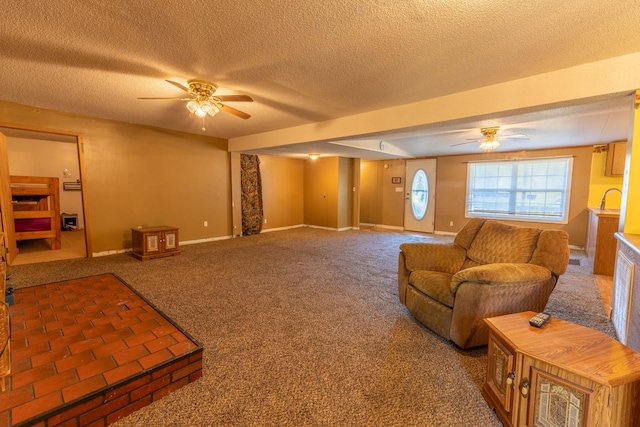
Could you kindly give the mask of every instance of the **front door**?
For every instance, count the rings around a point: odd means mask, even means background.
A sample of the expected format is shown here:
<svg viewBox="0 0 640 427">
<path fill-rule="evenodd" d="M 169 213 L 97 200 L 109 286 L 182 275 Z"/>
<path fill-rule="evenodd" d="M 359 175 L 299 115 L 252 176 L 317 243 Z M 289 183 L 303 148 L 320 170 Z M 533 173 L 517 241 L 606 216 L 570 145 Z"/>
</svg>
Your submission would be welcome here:
<svg viewBox="0 0 640 427">
<path fill-rule="evenodd" d="M 405 204 L 404 227 L 406 230 L 433 233 L 434 229 L 435 207 L 435 188 L 436 166 L 436 159 L 425 159 L 421 160 L 406 160 L 406 171 Z"/>
</svg>

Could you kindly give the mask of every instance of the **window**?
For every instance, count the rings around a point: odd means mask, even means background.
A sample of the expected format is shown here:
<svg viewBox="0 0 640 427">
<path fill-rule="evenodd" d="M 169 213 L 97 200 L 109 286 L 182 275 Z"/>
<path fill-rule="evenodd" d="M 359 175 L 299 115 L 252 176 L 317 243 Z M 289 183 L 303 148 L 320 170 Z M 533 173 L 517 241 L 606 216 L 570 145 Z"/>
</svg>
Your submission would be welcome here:
<svg viewBox="0 0 640 427">
<path fill-rule="evenodd" d="M 466 217 L 486 217 L 523 220 L 527 221 L 567 223 L 571 172 L 572 168 L 572 157 L 525 160 L 474 162 L 468 163 L 468 175 Z"/>
<path fill-rule="evenodd" d="M 428 197 L 428 181 L 426 173 L 421 169 L 419 169 L 414 176 L 412 184 L 411 195 L 411 204 L 412 212 L 416 220 L 422 220 L 427 210 L 429 198 Z"/>
</svg>

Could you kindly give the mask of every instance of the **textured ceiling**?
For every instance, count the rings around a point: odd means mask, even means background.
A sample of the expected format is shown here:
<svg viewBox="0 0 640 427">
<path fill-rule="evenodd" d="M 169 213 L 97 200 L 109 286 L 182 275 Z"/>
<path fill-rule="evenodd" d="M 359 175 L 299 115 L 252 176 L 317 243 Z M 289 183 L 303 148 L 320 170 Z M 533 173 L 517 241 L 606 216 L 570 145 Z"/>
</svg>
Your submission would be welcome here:
<svg viewBox="0 0 640 427">
<path fill-rule="evenodd" d="M 219 84 L 218 94 L 249 94 L 254 102 L 228 104 L 252 115 L 247 121 L 223 112 L 206 121 L 206 135 L 230 138 L 326 120 L 418 101 L 636 52 L 640 44 L 640 3 L 636 0 L 537 0 L 469 0 L 465 1 L 411 0 L 240 1 L 236 0 L 115 0 L 55 1 L 7 0 L 0 6 L 0 99 L 28 105 L 200 134 L 202 122 L 190 116 L 182 101 L 142 101 L 137 97 L 172 97 L 184 94 L 165 79 L 185 84 L 190 79 L 203 79 Z M 415 135 L 386 135 L 391 140 Z M 604 109 L 621 109 L 605 102 Z M 514 117 L 510 120 L 527 120 L 533 117 Z M 525 129 L 535 134 L 535 125 Z"/>
</svg>

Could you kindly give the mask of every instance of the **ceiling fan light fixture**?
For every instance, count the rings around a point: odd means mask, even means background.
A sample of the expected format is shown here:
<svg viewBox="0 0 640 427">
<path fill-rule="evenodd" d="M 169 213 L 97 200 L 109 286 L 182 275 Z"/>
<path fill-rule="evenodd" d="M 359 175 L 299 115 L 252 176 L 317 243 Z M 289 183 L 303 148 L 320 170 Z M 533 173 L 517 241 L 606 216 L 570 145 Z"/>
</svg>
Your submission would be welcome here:
<svg viewBox="0 0 640 427">
<path fill-rule="evenodd" d="M 214 96 L 217 89 L 216 84 L 198 80 L 188 80 L 188 87 L 173 81 L 167 80 L 167 82 L 188 93 L 189 98 L 138 98 L 141 99 L 176 100 L 187 101 L 186 106 L 189 113 L 203 120 L 207 115 L 213 117 L 221 111 L 232 114 L 243 119 L 250 119 L 250 115 L 227 105 L 223 102 L 253 102 L 253 99 L 247 95 L 226 95 Z M 205 130 L 203 121 L 203 131 Z"/>
<path fill-rule="evenodd" d="M 490 152 L 500 146 L 500 144 L 496 135 L 500 127 L 495 127 L 488 127 L 480 129 L 482 134 L 483 134 L 484 138 L 479 147 L 486 152 Z"/>
<path fill-rule="evenodd" d="M 496 148 L 500 146 L 500 144 L 497 140 L 493 139 L 494 140 L 485 140 L 481 142 L 480 147 L 480 148 L 486 152 L 489 152 Z"/>
<path fill-rule="evenodd" d="M 310 153 L 309 156 L 311 160 L 317 160 L 320 156 L 320 154 L 316 153 Z"/>
<path fill-rule="evenodd" d="M 199 103 L 200 111 L 201 109 L 204 113 L 208 113 L 213 107 L 213 106 L 209 101 L 205 100 L 201 101 Z"/>
<path fill-rule="evenodd" d="M 210 109 L 206 112 L 212 117 L 215 116 L 220 110 L 217 106 L 213 105 L 212 105 Z"/>
<path fill-rule="evenodd" d="M 190 113 L 195 114 L 198 110 L 199 106 L 198 105 L 195 101 L 189 101 L 186 105 L 186 107 Z"/>
</svg>

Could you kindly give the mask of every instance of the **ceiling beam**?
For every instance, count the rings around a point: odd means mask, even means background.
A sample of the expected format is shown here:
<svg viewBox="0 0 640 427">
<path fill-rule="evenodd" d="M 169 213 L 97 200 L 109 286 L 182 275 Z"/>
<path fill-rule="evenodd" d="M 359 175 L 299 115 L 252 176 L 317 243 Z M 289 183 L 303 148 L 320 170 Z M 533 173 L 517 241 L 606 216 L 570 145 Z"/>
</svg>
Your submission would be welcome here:
<svg viewBox="0 0 640 427">
<path fill-rule="evenodd" d="M 229 139 L 229 151 L 241 152 L 256 149 L 300 143 L 363 137 L 372 134 L 433 125 L 440 123 L 462 122 L 472 118 L 489 117 L 501 114 L 530 112 L 591 102 L 613 96 L 628 95 L 640 87 L 640 52 L 546 73 L 435 98 L 336 119 Z"/>
</svg>

